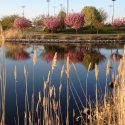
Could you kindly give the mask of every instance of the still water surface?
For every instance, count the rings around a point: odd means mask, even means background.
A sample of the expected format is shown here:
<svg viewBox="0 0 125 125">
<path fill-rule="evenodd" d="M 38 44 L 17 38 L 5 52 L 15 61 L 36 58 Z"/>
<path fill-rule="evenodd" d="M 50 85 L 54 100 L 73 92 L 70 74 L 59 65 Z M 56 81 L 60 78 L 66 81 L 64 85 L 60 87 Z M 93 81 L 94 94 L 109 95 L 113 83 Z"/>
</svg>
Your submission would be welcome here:
<svg viewBox="0 0 125 125">
<path fill-rule="evenodd" d="M 112 72 L 117 73 L 116 69 L 119 63 L 120 58 L 122 58 L 123 48 L 118 46 L 110 48 L 111 47 L 85 47 L 81 45 L 20 45 L 10 44 L 8 45 L 0 48 L 0 60 L 2 68 L 3 66 L 3 60 L 5 61 L 6 67 L 6 106 L 5 104 L 6 109 L 6 113 L 5 117 L 6 125 L 13 125 L 15 124 L 16 112 L 15 89 L 14 78 L 14 67 L 16 64 L 17 68 L 17 84 L 16 82 L 17 87 L 18 103 L 20 120 L 20 124 L 22 125 L 24 124 L 25 90 L 24 68 L 24 64 L 27 68 L 28 74 L 28 93 L 29 103 L 31 103 L 31 99 L 33 90 L 33 81 L 34 79 L 35 87 L 35 105 L 36 105 L 38 98 L 38 94 L 40 90 L 43 95 L 43 84 L 45 79 L 46 81 L 48 73 L 49 72 L 51 68 L 51 63 L 54 55 L 57 51 L 57 65 L 53 73 L 52 78 L 52 83 L 56 88 L 58 94 L 58 89 L 60 82 L 62 83 L 63 87 L 62 86 L 61 101 L 63 114 L 63 118 L 65 119 L 66 107 L 66 75 L 65 73 L 62 80 L 60 80 L 60 74 L 62 66 L 65 65 L 67 56 L 68 54 L 71 62 L 71 67 L 70 80 L 76 89 L 84 105 L 85 105 L 85 98 L 82 91 L 80 84 L 80 81 L 84 90 L 85 90 L 86 85 L 86 81 L 87 69 L 91 61 L 92 65 L 91 69 L 89 73 L 87 86 L 88 92 L 88 97 L 89 97 L 94 100 L 95 94 L 95 87 L 96 85 L 94 71 L 94 67 L 95 63 L 98 64 L 99 70 L 99 79 L 98 83 L 102 93 L 104 93 L 104 89 L 106 81 L 105 75 L 105 71 L 108 58 L 111 62 L 111 69 L 110 74 L 108 78 L 108 81 L 110 81 Z M 72 96 L 71 91 L 70 92 L 70 115 L 72 115 L 72 112 L 74 108 L 77 113 L 77 107 Z M 34 67 L 34 70 L 33 67 L 33 55 L 35 48 L 37 52 L 37 63 Z M 79 108 L 83 108 L 82 107 L 81 105 L 76 96 L 77 103 L 79 104 Z M 4 59 L 3 54 L 5 54 L 5 58 Z M 75 69 L 76 67 L 77 71 L 76 73 Z"/>
</svg>

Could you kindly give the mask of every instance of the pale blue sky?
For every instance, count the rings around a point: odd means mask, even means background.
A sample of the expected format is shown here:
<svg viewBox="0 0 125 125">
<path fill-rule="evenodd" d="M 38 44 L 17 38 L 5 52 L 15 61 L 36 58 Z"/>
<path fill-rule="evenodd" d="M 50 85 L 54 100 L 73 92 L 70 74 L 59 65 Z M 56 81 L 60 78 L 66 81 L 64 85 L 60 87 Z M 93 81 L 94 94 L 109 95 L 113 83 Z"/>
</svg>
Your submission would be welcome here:
<svg viewBox="0 0 125 125">
<path fill-rule="evenodd" d="M 0 18 L 6 15 L 16 14 L 21 15 L 22 13 L 22 11 L 21 6 L 24 5 L 26 6 L 25 11 L 25 16 L 30 19 L 31 19 L 39 15 L 43 14 L 47 14 L 47 4 L 46 0 L 0 0 Z M 109 5 L 112 5 L 112 1 L 110 0 L 69 0 L 70 2 L 70 12 L 71 12 L 73 8 L 73 11 L 77 12 L 81 11 L 81 9 L 85 6 L 94 6 L 98 8 L 102 8 L 106 10 L 109 14 L 110 15 L 112 15 L 112 11 Z M 115 17 L 125 17 L 125 0 L 116 0 L 115 3 Z M 57 14 L 60 9 L 60 4 L 64 4 L 63 5 L 66 9 L 66 1 L 68 0 L 50 0 L 50 12 L 52 16 L 54 13 L 53 5 L 54 6 L 56 6 L 56 12 Z"/>
</svg>

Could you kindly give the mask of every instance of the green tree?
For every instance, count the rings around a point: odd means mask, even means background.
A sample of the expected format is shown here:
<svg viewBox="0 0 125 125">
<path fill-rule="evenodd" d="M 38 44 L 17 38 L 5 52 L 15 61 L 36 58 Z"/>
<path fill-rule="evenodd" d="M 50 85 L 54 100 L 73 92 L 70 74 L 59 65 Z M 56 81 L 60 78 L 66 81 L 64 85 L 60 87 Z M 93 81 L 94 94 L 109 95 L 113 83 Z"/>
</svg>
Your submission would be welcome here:
<svg viewBox="0 0 125 125">
<path fill-rule="evenodd" d="M 86 6 L 86 8 L 85 6 L 81 12 L 83 15 L 84 13 L 84 19 L 86 27 L 87 26 L 91 26 L 91 30 L 94 22 L 94 20 L 96 20 L 100 22 L 102 21 L 101 15 L 100 14 L 98 10 L 99 9 L 94 8 L 96 7 L 90 6 Z"/>
<path fill-rule="evenodd" d="M 93 23 L 93 25 L 97 32 L 98 35 L 99 31 L 100 30 L 103 28 L 103 23 L 98 21 L 99 20 L 95 20 Z"/>
<path fill-rule="evenodd" d="M 60 17 L 61 24 L 60 22 L 60 27 L 61 31 L 65 30 L 66 25 L 65 27 L 65 21 L 64 21 L 66 16 L 66 12 L 62 10 L 61 10 L 58 15 L 59 19 Z"/>
<path fill-rule="evenodd" d="M 1 19 L 1 23 L 3 28 L 3 30 L 9 29 L 13 27 L 13 23 L 16 18 L 20 16 L 17 15 L 9 15 L 11 16 L 6 16 Z"/>
</svg>

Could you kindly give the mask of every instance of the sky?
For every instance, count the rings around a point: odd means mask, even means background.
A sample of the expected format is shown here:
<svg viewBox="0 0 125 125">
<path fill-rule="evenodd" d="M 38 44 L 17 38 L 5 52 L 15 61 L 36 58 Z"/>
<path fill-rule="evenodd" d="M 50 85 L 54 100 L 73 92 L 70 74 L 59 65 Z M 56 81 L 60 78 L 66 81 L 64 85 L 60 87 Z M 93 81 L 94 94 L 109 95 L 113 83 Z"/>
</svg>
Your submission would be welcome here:
<svg viewBox="0 0 125 125">
<path fill-rule="evenodd" d="M 25 16 L 26 17 L 30 19 L 35 18 L 35 17 L 43 14 L 47 14 L 48 10 L 47 12 L 48 5 L 46 1 L 47 0 L 0 0 L 0 18 L 2 18 L 4 16 L 15 14 L 22 16 L 22 10 L 21 6 L 24 5 L 25 5 L 25 10 L 24 8 Z M 112 5 L 112 0 L 69 0 L 69 11 L 72 12 L 80 12 L 83 7 L 84 9 L 84 6 L 94 6 L 99 9 L 99 8 L 103 8 L 108 14 L 109 15 L 108 20 L 111 20 L 112 10 L 112 8 L 108 6 Z M 116 0 L 115 3 L 115 18 L 121 17 L 125 17 L 125 0 Z M 61 7 L 60 5 L 61 3 L 66 10 L 66 6 L 67 0 L 50 0 L 50 15 L 54 15 L 54 6 L 56 7 L 55 9 L 55 13 L 56 15 L 59 11 Z"/>
</svg>

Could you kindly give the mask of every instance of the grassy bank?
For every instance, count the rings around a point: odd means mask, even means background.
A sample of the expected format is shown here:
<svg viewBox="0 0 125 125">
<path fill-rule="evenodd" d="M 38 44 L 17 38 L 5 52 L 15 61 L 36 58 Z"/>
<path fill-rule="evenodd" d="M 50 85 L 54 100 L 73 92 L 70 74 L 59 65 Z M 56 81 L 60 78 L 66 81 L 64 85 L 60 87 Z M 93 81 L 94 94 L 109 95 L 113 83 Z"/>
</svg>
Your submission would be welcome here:
<svg viewBox="0 0 125 125">
<path fill-rule="evenodd" d="M 125 34 L 97 34 L 99 35 L 95 34 L 35 34 L 31 32 L 32 33 L 24 33 L 23 35 L 17 34 L 12 34 L 14 35 L 9 34 L 5 34 L 5 38 L 12 38 L 12 39 L 14 38 L 19 39 L 23 38 L 24 39 L 48 39 L 63 40 L 125 40 Z"/>
<path fill-rule="evenodd" d="M 13 29 L 9 29 L 9 30 L 4 31 L 4 33 L 3 33 L 6 39 L 7 38 L 18 38 L 33 39 L 52 39 L 67 40 L 77 39 L 78 40 L 123 40 L 125 39 L 125 35 L 123 31 L 121 30 L 108 33 L 109 32 L 103 32 L 100 34 L 93 33 L 89 32 L 87 33 L 77 32 L 77 34 L 74 32 L 63 32 L 51 33 L 47 33 L 39 31 L 35 31 L 30 29 L 31 30 L 27 30 L 23 32 L 22 32 L 18 30 Z M 82 31 L 84 31 L 83 29 Z"/>
</svg>

